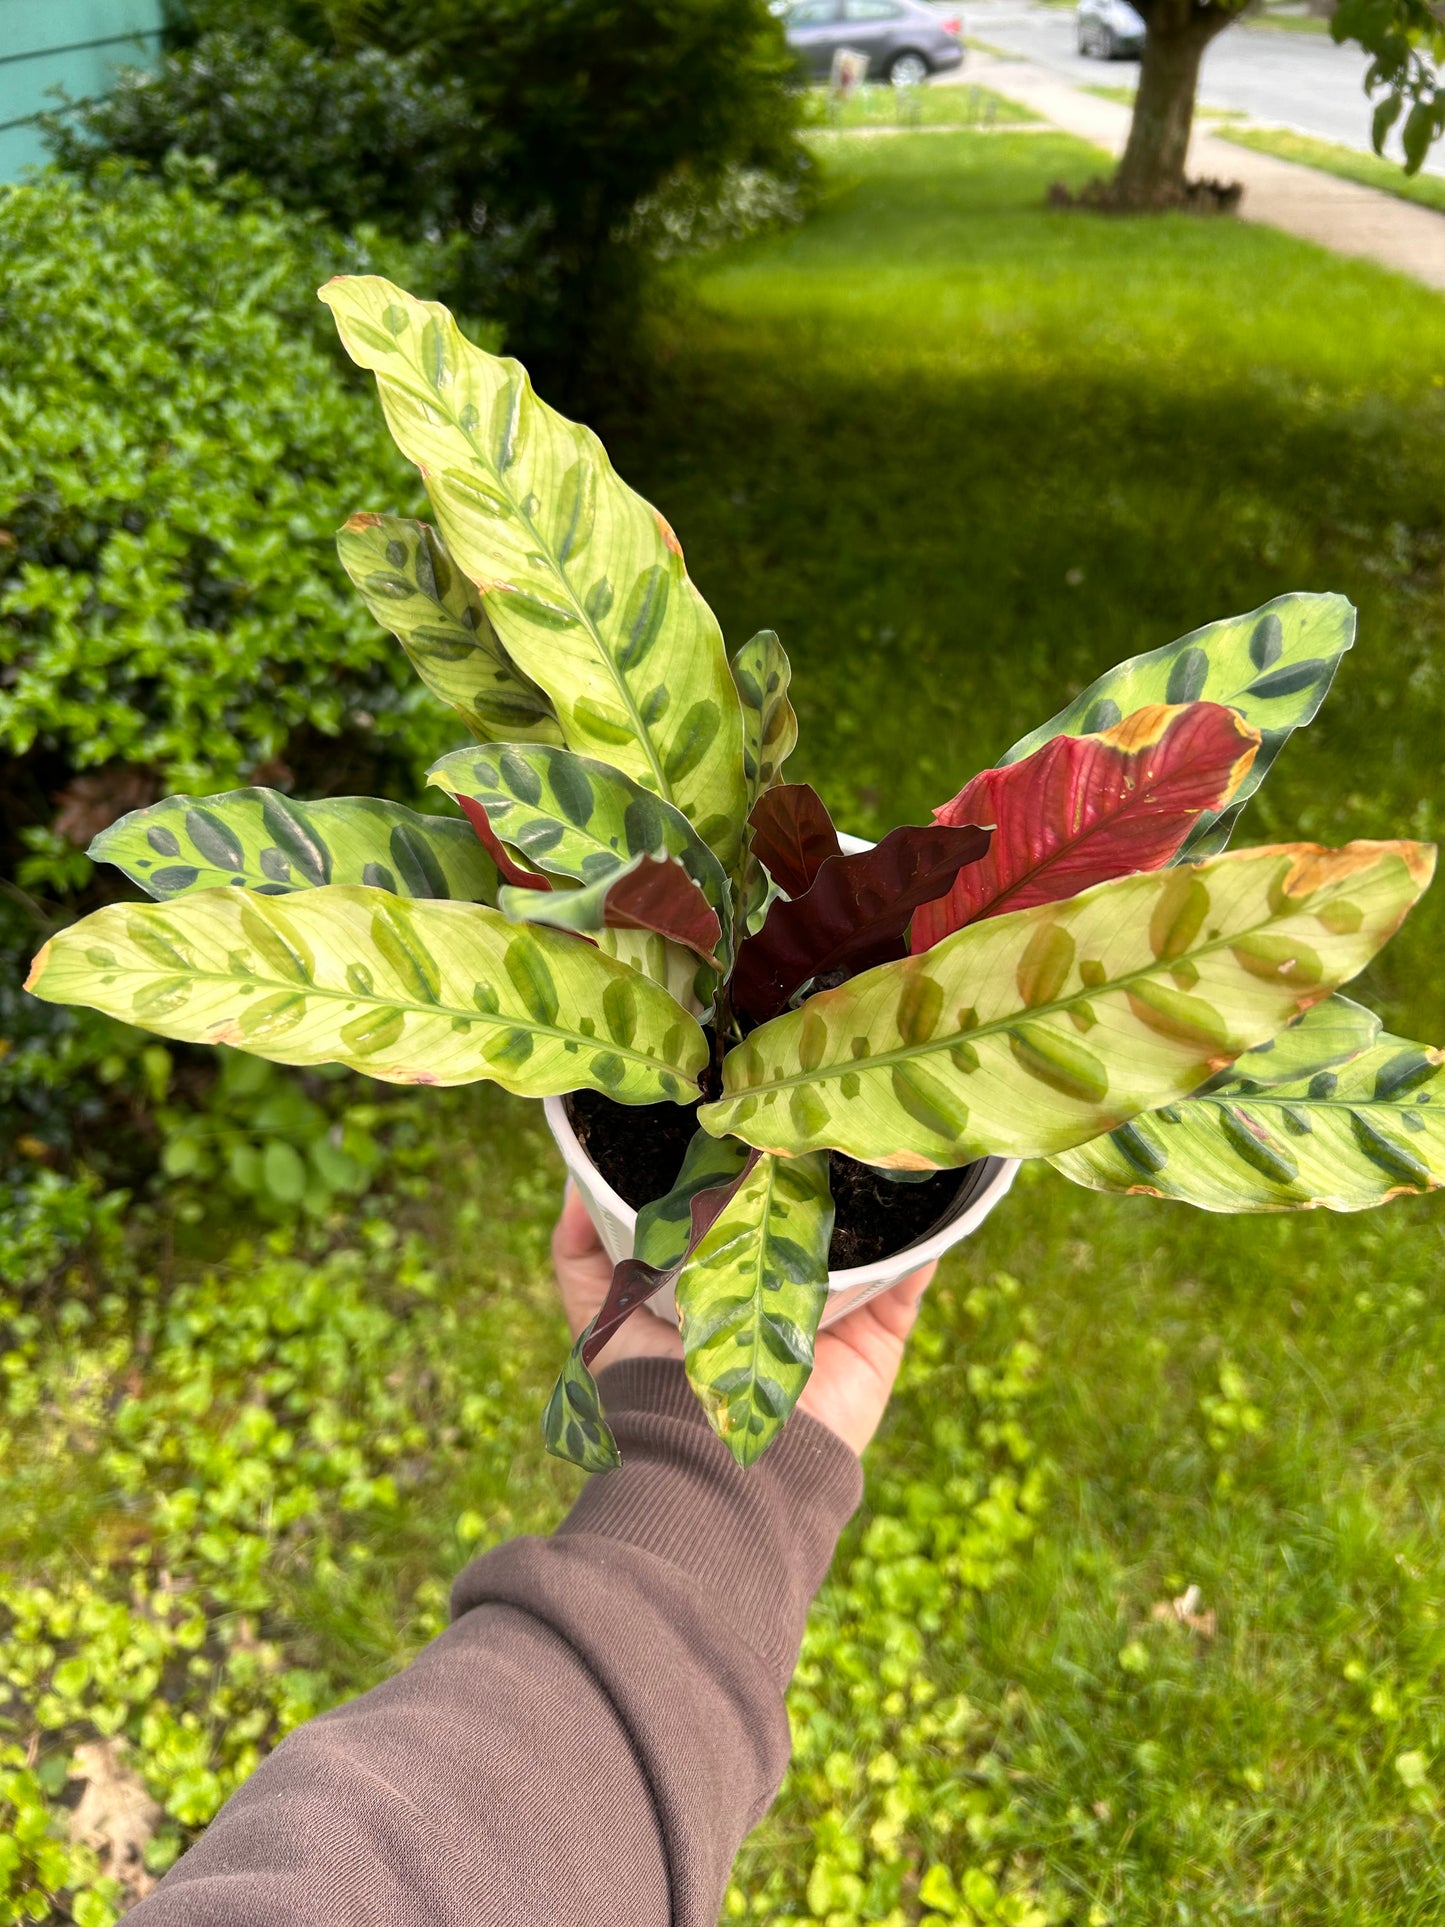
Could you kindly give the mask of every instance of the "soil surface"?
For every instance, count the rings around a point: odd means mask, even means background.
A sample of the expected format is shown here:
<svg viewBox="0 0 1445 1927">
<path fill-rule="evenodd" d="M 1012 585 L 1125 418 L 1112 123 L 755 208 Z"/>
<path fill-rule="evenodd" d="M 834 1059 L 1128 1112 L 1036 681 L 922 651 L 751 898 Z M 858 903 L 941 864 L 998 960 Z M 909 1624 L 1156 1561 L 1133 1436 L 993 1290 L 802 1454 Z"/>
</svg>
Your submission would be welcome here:
<svg viewBox="0 0 1445 1927">
<path fill-rule="evenodd" d="M 835 1224 L 829 1255 L 831 1271 L 873 1263 L 922 1239 L 946 1218 L 975 1167 L 937 1172 L 916 1183 L 896 1183 L 873 1168 L 834 1151 L 830 1155 L 830 1180 L 835 1206 Z M 677 1179 L 688 1145 L 696 1131 L 695 1106 L 621 1106 L 597 1092 L 579 1091 L 565 1098 L 566 1113 L 581 1144 L 612 1188 L 635 1210 L 665 1194 Z"/>
</svg>

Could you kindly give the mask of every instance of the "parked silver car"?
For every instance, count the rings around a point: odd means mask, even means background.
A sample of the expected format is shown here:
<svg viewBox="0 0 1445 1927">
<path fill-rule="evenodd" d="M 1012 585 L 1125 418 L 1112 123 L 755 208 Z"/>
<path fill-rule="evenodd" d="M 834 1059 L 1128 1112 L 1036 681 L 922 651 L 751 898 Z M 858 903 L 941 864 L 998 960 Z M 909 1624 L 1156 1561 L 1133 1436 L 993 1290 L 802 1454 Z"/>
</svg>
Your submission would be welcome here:
<svg viewBox="0 0 1445 1927">
<path fill-rule="evenodd" d="M 942 18 L 934 9 L 915 0 L 795 0 L 783 15 L 786 38 L 810 78 L 826 78 L 831 72 L 834 54 L 840 49 L 855 50 L 868 56 L 868 78 L 903 85 L 920 83 L 934 72 L 957 67 L 963 61 L 962 26 L 958 18 Z"/>
<path fill-rule="evenodd" d="M 1147 31 L 1145 21 L 1128 0 L 1079 0 L 1076 11 L 1077 39 L 1079 54 L 1107 60 L 1122 56 L 1136 58 L 1141 55 Z"/>
</svg>

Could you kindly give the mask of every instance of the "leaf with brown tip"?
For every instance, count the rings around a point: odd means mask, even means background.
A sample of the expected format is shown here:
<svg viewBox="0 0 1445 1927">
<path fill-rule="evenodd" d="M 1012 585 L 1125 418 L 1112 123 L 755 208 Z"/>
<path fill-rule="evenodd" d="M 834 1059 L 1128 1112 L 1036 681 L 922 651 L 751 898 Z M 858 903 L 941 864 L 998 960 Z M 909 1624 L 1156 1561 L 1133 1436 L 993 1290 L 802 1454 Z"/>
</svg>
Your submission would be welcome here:
<svg viewBox="0 0 1445 1927">
<path fill-rule="evenodd" d="M 1074 898 L 972 923 L 922 955 L 886 963 L 756 1028 L 722 1063 L 723 1096 L 698 1111 L 702 1127 L 789 1157 L 824 1148 L 899 1170 L 953 1168 L 985 1155 L 1052 1156 L 1198 1090 L 1205 1079 L 1273 1036 L 1360 971 L 1391 936 L 1431 878 L 1435 854 L 1431 846 L 1403 842 L 1355 843 L 1334 851 L 1311 845 L 1274 846 L 1106 881 Z"/>
</svg>

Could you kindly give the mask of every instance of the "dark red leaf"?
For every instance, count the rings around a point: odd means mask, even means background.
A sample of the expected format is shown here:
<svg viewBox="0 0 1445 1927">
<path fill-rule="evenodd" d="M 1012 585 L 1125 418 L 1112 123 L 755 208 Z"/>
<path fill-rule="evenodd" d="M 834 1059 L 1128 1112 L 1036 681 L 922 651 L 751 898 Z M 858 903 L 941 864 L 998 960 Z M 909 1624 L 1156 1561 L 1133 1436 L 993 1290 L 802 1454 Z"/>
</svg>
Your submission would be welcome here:
<svg viewBox="0 0 1445 1927">
<path fill-rule="evenodd" d="M 467 816 L 477 834 L 496 864 L 503 881 L 521 887 L 545 891 L 552 888 L 548 880 L 529 869 L 522 868 L 510 855 L 492 829 L 483 806 L 474 799 L 459 795 L 455 798 Z"/>
<path fill-rule="evenodd" d="M 672 1266 L 658 1268 L 636 1258 L 623 1259 L 614 1268 L 607 1296 L 592 1322 L 582 1346 L 582 1363 L 589 1368 L 600 1350 L 626 1319 L 652 1296 L 676 1280 L 686 1262 L 755 1165 L 761 1153 L 753 1149 L 737 1176 L 694 1193 L 690 1207 L 690 1233 L 685 1250 Z"/>
<path fill-rule="evenodd" d="M 986 858 L 961 872 L 946 895 L 920 908 L 912 927 L 911 946 L 915 955 L 973 921 L 1070 897 L 1104 880 L 1163 866 L 1178 852 L 1201 812 L 1218 810 L 1234 795 L 1254 759 L 1260 735 L 1236 711 L 1215 703 L 1201 702 L 1178 706 L 1146 705 L 1104 732 L 1081 737 L 1057 736 L 1016 764 L 982 772 L 935 815 L 940 822 L 988 822 L 998 826 Z"/>
<path fill-rule="evenodd" d="M 761 1022 L 776 1014 L 807 979 L 837 971 L 848 975 L 906 954 L 906 932 L 914 910 L 945 892 L 963 865 L 975 862 L 988 850 L 991 831 L 979 827 L 934 825 L 896 828 L 870 851 L 832 857 L 822 864 L 811 888 L 799 898 L 774 900 L 762 930 L 742 944 L 731 982 L 733 1008 Z"/>
<path fill-rule="evenodd" d="M 607 927 L 650 930 L 681 943 L 708 960 L 715 960 L 722 928 L 716 911 L 676 857 L 645 856 L 637 867 L 624 872 L 608 890 L 604 914 Z"/>
<path fill-rule="evenodd" d="M 677 858 L 667 855 L 656 857 L 642 855 L 593 882 L 573 888 L 552 888 L 545 903 L 529 901 L 524 908 L 500 898 L 503 911 L 530 922 L 587 934 L 605 927 L 653 931 L 687 946 L 709 962 L 716 963 L 722 927 L 716 911 Z"/>
<path fill-rule="evenodd" d="M 841 853 L 838 837 L 825 805 L 814 789 L 808 784 L 779 784 L 762 794 L 748 818 L 753 830 L 752 852 L 763 864 L 776 884 L 791 897 L 802 896 L 811 886 L 824 861 Z"/>
</svg>

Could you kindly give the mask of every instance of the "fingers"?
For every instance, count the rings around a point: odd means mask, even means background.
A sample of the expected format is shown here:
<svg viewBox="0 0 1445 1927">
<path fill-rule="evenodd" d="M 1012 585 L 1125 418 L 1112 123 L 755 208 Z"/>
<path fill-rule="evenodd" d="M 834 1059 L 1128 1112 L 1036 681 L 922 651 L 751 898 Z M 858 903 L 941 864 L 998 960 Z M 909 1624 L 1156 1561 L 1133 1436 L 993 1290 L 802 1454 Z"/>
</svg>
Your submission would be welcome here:
<svg viewBox="0 0 1445 1927">
<path fill-rule="evenodd" d="M 899 1303 L 907 1306 L 916 1313 L 922 1298 L 936 1274 L 937 1264 L 936 1260 L 909 1274 L 892 1288 L 890 1295 Z"/>
<path fill-rule="evenodd" d="M 916 1319 L 921 1301 L 936 1272 L 936 1261 L 909 1274 L 886 1292 L 881 1294 L 866 1307 L 890 1336 L 901 1343 L 907 1337 Z"/>
<path fill-rule="evenodd" d="M 577 1187 L 569 1180 L 565 1189 L 562 1209 L 552 1235 L 552 1251 L 555 1264 L 574 1263 L 592 1256 L 602 1249 L 600 1239 Z"/>
</svg>

